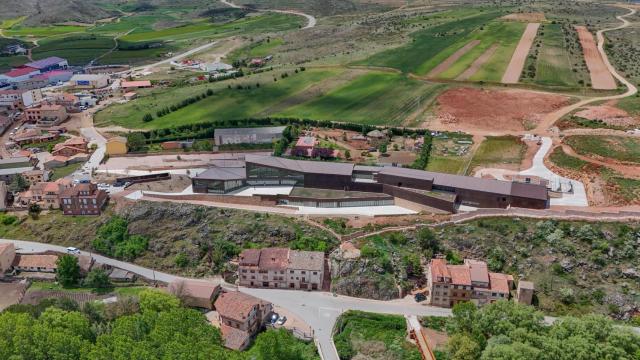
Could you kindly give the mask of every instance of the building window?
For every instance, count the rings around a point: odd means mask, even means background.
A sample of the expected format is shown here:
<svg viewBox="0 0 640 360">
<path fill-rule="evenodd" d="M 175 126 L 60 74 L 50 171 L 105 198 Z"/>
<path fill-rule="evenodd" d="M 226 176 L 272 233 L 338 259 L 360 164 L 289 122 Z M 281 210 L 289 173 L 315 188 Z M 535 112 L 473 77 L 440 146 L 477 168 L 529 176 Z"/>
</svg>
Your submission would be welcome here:
<svg viewBox="0 0 640 360">
<path fill-rule="evenodd" d="M 314 270 L 313 275 L 317 275 L 317 271 L 316 273 Z"/>
</svg>

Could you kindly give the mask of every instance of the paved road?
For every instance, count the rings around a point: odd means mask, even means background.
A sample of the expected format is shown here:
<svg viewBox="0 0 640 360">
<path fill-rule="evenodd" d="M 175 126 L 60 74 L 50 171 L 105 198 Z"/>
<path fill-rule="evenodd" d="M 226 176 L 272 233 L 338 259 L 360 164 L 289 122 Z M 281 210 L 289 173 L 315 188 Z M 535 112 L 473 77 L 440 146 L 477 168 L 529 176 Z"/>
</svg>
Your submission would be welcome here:
<svg viewBox="0 0 640 360">
<path fill-rule="evenodd" d="M 306 29 L 315 27 L 317 23 L 317 19 L 313 16 L 302 12 L 290 10 L 260 9 L 256 9 L 252 8 L 252 10 L 274 12 L 279 13 L 296 15 L 304 17 L 307 19 L 307 25 L 301 29 Z M 227 0 L 219 0 L 223 3 L 233 8 L 245 8 L 247 7 L 232 3 Z"/>
<path fill-rule="evenodd" d="M 154 279 L 164 282 L 169 282 L 181 278 L 177 276 L 156 271 L 129 263 L 109 258 L 93 253 L 85 251 L 81 251 L 82 255 L 92 256 L 95 260 L 97 262 L 120 268 L 132 272 L 149 279 Z M 0 239 L 0 243 L 14 243 L 16 247 L 17 252 L 27 253 L 28 252 L 40 252 L 49 251 L 66 252 L 66 247 L 49 244 L 27 241 L 4 239 Z"/>
</svg>

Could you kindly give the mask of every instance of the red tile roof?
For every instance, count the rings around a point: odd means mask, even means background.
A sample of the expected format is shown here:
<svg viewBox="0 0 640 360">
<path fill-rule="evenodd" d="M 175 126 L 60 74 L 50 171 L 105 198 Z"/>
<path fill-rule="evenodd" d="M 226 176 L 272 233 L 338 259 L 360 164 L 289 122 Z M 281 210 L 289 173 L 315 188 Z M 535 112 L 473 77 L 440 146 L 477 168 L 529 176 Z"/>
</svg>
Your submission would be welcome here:
<svg viewBox="0 0 640 360">
<path fill-rule="evenodd" d="M 450 278 L 451 276 L 447 267 L 446 260 L 444 259 L 433 259 L 430 266 L 431 266 L 431 273 L 434 278 L 442 277 L 446 278 Z"/>
<path fill-rule="evenodd" d="M 12 70 L 4 74 L 8 77 L 10 77 L 14 78 L 26 75 L 39 70 L 37 69 L 26 66 L 24 66 Z"/>
<path fill-rule="evenodd" d="M 240 257 L 240 265 L 243 266 L 258 266 L 260 258 L 261 250 L 259 249 L 246 249 L 241 252 Z"/>
<path fill-rule="evenodd" d="M 508 275 L 500 273 L 489 273 L 491 291 L 501 293 L 509 293 Z"/>
<path fill-rule="evenodd" d="M 56 269 L 57 267 L 58 255 L 23 255 L 17 255 L 14 261 L 14 266 L 24 268 L 41 267 L 39 268 Z"/>
<path fill-rule="evenodd" d="M 123 88 L 136 87 L 149 87 L 151 86 L 151 82 L 148 80 L 143 80 L 141 81 L 123 81 L 121 85 Z"/>
<path fill-rule="evenodd" d="M 265 302 L 255 297 L 236 291 L 226 292 L 219 295 L 214 305 L 220 316 L 230 318 L 240 322 L 244 322 L 253 308 Z"/>
<path fill-rule="evenodd" d="M 471 281 L 474 282 L 489 283 L 489 277 L 487 268 L 487 264 L 485 262 L 471 259 L 465 259 L 464 263 L 469 266 Z"/>
<path fill-rule="evenodd" d="M 169 286 L 169 290 L 172 292 L 176 292 L 181 291 L 181 295 L 185 295 L 190 296 L 195 298 L 206 299 L 211 299 L 216 292 L 219 286 L 215 284 L 203 281 L 189 280 L 180 280 L 172 282 Z"/>
<path fill-rule="evenodd" d="M 223 324 L 222 323 L 220 328 L 224 342 L 224 346 L 228 348 L 236 350 L 240 350 L 251 335 L 249 332 L 245 331 Z"/>
<path fill-rule="evenodd" d="M 448 269 L 451 275 L 451 283 L 455 285 L 464 285 L 471 286 L 471 280 L 469 268 L 465 265 L 448 265 Z"/>
<path fill-rule="evenodd" d="M 289 248 L 266 248 L 261 250 L 260 257 L 259 265 L 260 269 L 271 270 L 286 270 L 289 262 Z"/>
</svg>

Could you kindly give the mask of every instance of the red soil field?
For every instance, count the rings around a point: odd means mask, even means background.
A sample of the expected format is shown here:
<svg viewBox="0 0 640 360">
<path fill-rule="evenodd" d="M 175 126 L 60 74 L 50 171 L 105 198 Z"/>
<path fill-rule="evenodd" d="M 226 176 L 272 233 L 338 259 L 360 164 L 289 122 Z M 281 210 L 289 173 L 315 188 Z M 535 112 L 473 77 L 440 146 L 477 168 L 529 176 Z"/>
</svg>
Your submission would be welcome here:
<svg viewBox="0 0 640 360">
<path fill-rule="evenodd" d="M 583 51 L 586 63 L 590 73 L 592 89 L 611 90 L 618 88 L 615 80 L 606 66 L 597 47 L 593 36 L 585 26 L 575 26 L 579 36 L 580 41 Z"/>
<path fill-rule="evenodd" d="M 459 130 L 467 132 L 480 131 L 488 132 L 493 131 L 501 132 L 508 131 L 523 131 L 536 126 L 545 115 L 569 103 L 570 99 L 565 96 L 541 93 L 523 90 L 486 90 L 474 88 L 454 88 L 446 91 L 437 98 L 437 117 L 428 126 L 435 130 Z"/>
</svg>

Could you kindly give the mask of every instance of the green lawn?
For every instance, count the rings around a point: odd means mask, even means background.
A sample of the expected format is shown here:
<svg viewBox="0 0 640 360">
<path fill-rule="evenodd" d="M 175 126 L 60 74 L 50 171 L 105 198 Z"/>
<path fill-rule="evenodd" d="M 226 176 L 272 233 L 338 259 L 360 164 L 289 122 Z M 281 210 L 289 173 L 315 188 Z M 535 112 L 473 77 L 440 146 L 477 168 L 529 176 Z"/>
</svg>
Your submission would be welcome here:
<svg viewBox="0 0 640 360">
<path fill-rule="evenodd" d="M 569 55 L 564 44 L 564 37 L 560 24 L 545 24 L 542 37 L 542 44 L 536 65 L 536 73 L 535 82 L 543 85 L 556 86 L 578 86 L 577 80 L 572 70 Z"/>
<path fill-rule="evenodd" d="M 372 124 L 400 125 L 410 114 L 429 103 L 446 86 L 441 84 L 428 84 L 421 81 L 409 79 L 403 75 L 392 73 L 373 72 L 360 76 L 345 85 L 304 103 L 289 108 L 282 111 L 277 115 L 322 120 L 342 121 Z"/>
<path fill-rule="evenodd" d="M 483 167 L 492 166 L 498 164 L 519 164 L 522 162 L 526 149 L 526 145 L 519 137 L 511 136 L 498 136 L 494 137 L 488 137 L 483 141 L 473 157 L 469 171 L 477 167 Z"/>
<path fill-rule="evenodd" d="M 318 82 L 341 73 L 340 69 L 310 69 L 296 74 L 289 70 L 289 77 L 274 82 L 273 77 L 283 73 L 285 71 L 260 74 L 238 80 L 169 89 L 157 90 L 148 95 L 126 104 L 112 106 L 96 114 L 96 124 L 113 124 L 131 128 L 144 128 L 148 129 L 163 128 L 179 125 L 198 123 L 209 121 L 231 119 L 242 119 L 256 115 L 291 96 Z M 203 93 L 209 88 L 214 89 L 214 95 L 162 117 L 146 123 L 141 120 L 145 113 L 151 113 L 155 118 L 156 111 L 166 106 L 177 103 L 186 98 Z M 239 84 L 245 89 L 236 89 Z M 232 88 L 228 89 L 226 84 L 231 84 Z M 261 85 L 258 89 L 256 83 Z M 245 88 L 251 85 L 250 89 Z"/>
<path fill-rule="evenodd" d="M 430 156 L 429 159 L 426 170 L 430 171 L 446 173 L 455 174 L 462 174 L 466 165 L 468 160 L 463 158 L 457 157 Z"/>
<path fill-rule="evenodd" d="M 615 160 L 640 164 L 640 140 L 634 137 L 612 136 L 577 135 L 571 136 L 565 138 L 565 143 L 572 147 L 578 154 L 586 156 L 598 156 Z"/>
<path fill-rule="evenodd" d="M 237 50 L 231 53 L 228 58 L 233 60 L 243 58 L 247 59 L 259 57 L 263 57 L 274 54 L 274 49 L 283 44 L 284 44 L 284 40 L 280 38 L 274 38 L 276 39 L 263 40 L 259 42 L 253 43 L 243 48 Z"/>
<path fill-rule="evenodd" d="M 512 53 L 520 39 L 527 24 L 516 22 L 492 21 L 481 29 L 477 29 L 468 36 L 452 46 L 457 49 L 474 40 L 480 40 L 480 43 L 465 54 L 447 70 L 440 74 L 439 78 L 454 79 L 470 66 L 475 60 L 494 44 L 499 45 L 493 56 L 486 62 L 479 72 L 486 67 L 492 70 L 484 72 L 492 76 L 489 78 L 481 78 L 473 80 L 500 80 L 511 58 Z"/>
<path fill-rule="evenodd" d="M 58 179 L 63 178 L 70 175 L 82 166 L 82 163 L 77 163 L 73 164 L 67 165 L 66 166 L 53 169 L 51 175 L 50 180 L 54 181 Z"/>
<path fill-rule="evenodd" d="M 422 358 L 416 345 L 406 340 L 407 329 L 406 320 L 401 316 L 370 313 L 355 311 L 347 311 L 339 317 L 336 326 L 337 332 L 334 336 L 334 340 L 340 359 L 351 359 L 355 358 L 370 359 L 403 360 L 418 360 Z"/>
<path fill-rule="evenodd" d="M 487 11 L 467 18 L 453 18 L 449 22 L 412 33 L 410 42 L 397 48 L 386 50 L 356 64 L 363 65 L 389 67 L 396 68 L 406 73 L 410 72 L 422 75 L 426 74 L 432 69 L 466 44 L 461 40 L 468 36 L 471 32 L 501 15 L 500 12 Z"/>
</svg>

